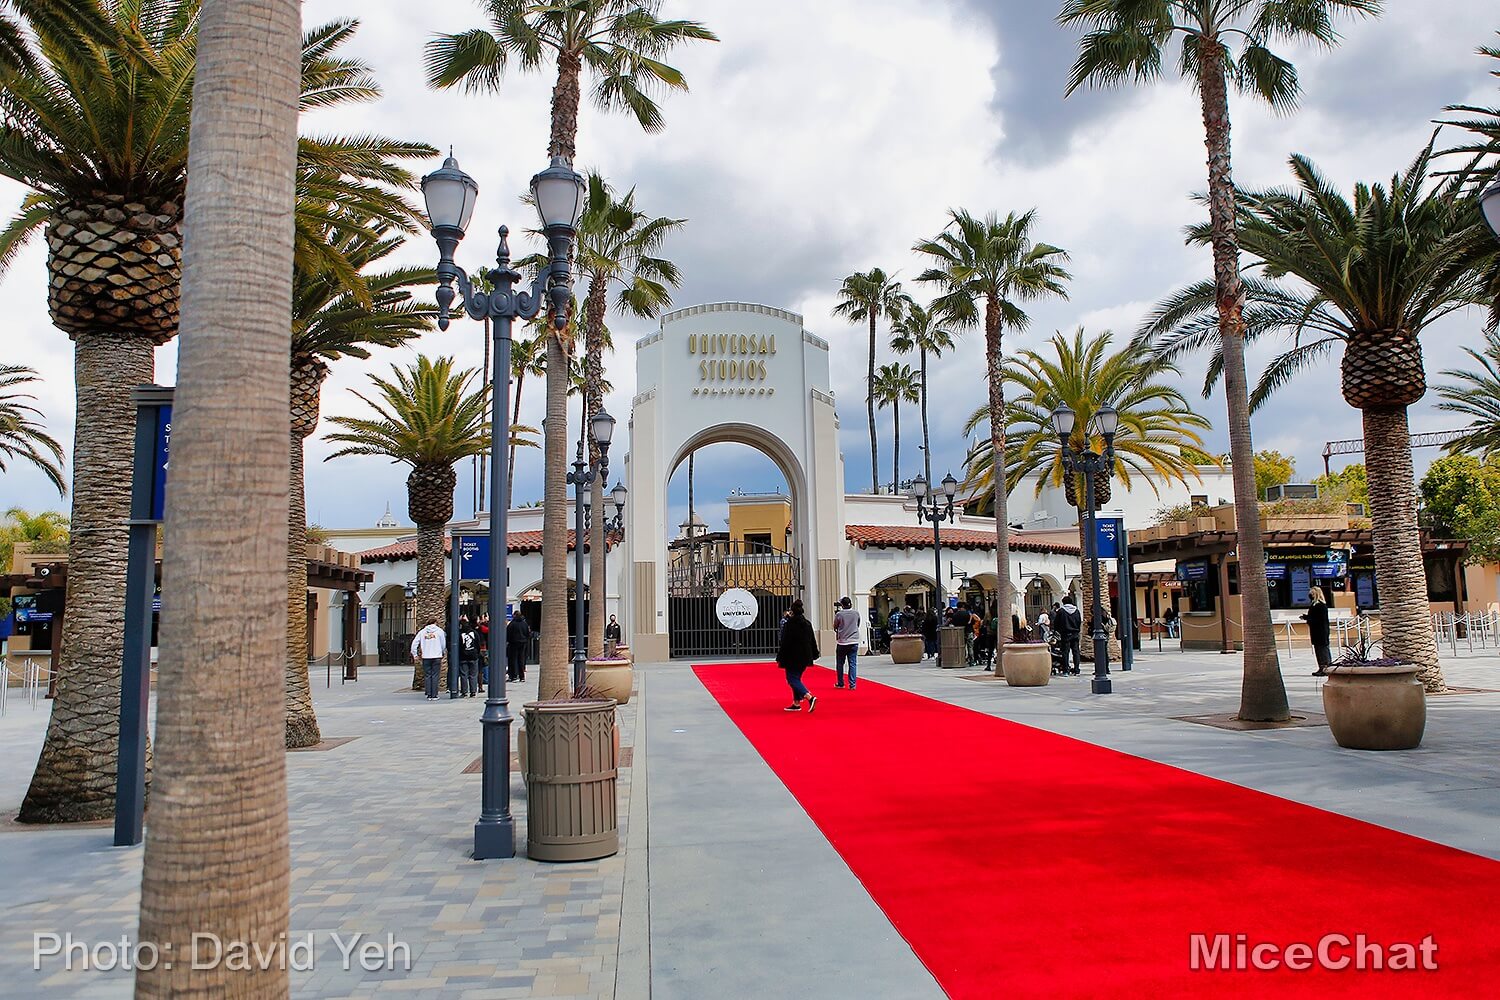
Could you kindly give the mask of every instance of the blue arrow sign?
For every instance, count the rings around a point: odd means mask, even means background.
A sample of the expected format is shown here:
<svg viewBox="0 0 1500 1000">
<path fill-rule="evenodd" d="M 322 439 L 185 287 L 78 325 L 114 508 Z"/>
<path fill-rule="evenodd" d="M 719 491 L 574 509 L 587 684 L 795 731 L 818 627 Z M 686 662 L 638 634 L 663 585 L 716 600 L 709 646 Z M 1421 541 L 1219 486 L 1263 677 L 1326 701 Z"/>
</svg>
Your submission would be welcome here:
<svg viewBox="0 0 1500 1000">
<path fill-rule="evenodd" d="M 1097 555 L 1100 560 L 1121 559 L 1121 538 L 1124 533 L 1122 518 L 1096 518 Z"/>
<path fill-rule="evenodd" d="M 488 580 L 490 572 L 490 541 L 488 535 L 475 535 L 471 536 L 458 536 L 459 576 L 460 580 Z"/>
</svg>

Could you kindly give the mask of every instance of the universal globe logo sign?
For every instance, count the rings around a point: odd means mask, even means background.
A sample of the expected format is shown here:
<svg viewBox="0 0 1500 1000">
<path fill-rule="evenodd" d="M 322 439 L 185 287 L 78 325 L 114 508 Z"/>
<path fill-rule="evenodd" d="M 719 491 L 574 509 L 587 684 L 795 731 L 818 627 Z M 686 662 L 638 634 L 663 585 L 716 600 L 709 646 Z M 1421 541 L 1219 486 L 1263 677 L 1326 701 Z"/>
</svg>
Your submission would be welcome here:
<svg viewBox="0 0 1500 1000">
<path fill-rule="evenodd" d="M 734 588 L 724 592 L 718 599 L 716 606 L 717 619 L 729 629 L 737 631 L 746 629 L 754 623 L 758 614 L 758 602 L 752 593 L 742 588 Z"/>
</svg>

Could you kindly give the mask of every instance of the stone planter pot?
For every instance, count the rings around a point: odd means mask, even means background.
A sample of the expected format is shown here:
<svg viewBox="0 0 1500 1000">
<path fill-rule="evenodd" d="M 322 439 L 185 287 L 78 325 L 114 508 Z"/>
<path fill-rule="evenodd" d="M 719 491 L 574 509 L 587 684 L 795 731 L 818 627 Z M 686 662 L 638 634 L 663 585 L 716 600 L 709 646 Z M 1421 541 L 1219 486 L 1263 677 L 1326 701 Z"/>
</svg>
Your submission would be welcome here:
<svg viewBox="0 0 1500 1000">
<path fill-rule="evenodd" d="M 628 703 L 633 685 L 633 670 L 631 661 L 623 656 L 610 659 L 588 660 L 586 666 L 586 682 L 589 688 L 601 695 L 613 698 L 619 705 Z"/>
<path fill-rule="evenodd" d="M 893 662 L 900 664 L 911 664 L 920 662 L 923 658 L 924 644 L 921 635 L 896 635 L 890 639 L 890 649 Z"/>
<path fill-rule="evenodd" d="M 1051 648 L 1045 643 L 1009 643 L 1003 648 L 1004 678 L 1008 685 L 1022 687 L 1044 686 L 1049 683 L 1051 674 Z"/>
<path fill-rule="evenodd" d="M 563 700 L 527 703 L 523 708 L 525 723 L 522 768 L 527 790 L 527 854 L 531 859 L 558 862 L 592 860 L 619 853 L 617 796 L 618 738 L 613 700 L 601 699 L 582 701 Z"/>
<path fill-rule="evenodd" d="M 1400 750 L 1416 748 L 1420 743 L 1425 729 L 1425 690 L 1416 678 L 1417 664 L 1393 665 L 1338 665 L 1331 667 L 1322 691 L 1324 710 L 1331 732 L 1337 744 L 1345 748 L 1367 750 Z"/>
</svg>

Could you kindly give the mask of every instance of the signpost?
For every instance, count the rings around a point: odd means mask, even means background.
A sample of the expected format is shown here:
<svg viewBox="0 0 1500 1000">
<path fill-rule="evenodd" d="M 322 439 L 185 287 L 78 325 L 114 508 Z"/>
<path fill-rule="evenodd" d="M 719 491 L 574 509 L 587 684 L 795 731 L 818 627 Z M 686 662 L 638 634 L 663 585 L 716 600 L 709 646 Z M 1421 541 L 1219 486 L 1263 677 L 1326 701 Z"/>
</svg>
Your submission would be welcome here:
<svg viewBox="0 0 1500 1000">
<path fill-rule="evenodd" d="M 131 392 L 136 408 L 136 419 L 129 528 L 114 840 L 115 847 L 142 844 L 145 797 L 145 763 L 150 676 L 149 667 L 152 616 L 156 591 L 154 577 L 157 532 L 164 519 L 173 396 L 172 387 L 138 386 Z"/>
<path fill-rule="evenodd" d="M 1133 663 L 1133 609 L 1134 587 L 1129 561 L 1128 537 L 1122 516 L 1097 516 L 1095 520 L 1097 551 L 1099 560 L 1112 559 L 1116 560 L 1116 576 L 1118 591 L 1118 601 L 1116 605 L 1120 630 L 1122 672 L 1131 670 Z"/>
</svg>

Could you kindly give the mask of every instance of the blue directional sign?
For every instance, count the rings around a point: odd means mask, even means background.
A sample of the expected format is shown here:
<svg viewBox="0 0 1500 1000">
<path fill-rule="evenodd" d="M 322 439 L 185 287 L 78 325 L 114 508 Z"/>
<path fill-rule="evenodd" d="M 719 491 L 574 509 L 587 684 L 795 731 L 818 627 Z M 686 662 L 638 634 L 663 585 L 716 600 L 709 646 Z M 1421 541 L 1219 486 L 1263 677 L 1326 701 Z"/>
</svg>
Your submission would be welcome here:
<svg viewBox="0 0 1500 1000">
<path fill-rule="evenodd" d="M 459 580 L 488 580 L 490 571 L 490 541 L 488 535 L 462 535 L 457 537 L 459 562 Z"/>
<path fill-rule="evenodd" d="M 1118 559 L 1122 558 L 1121 547 L 1121 540 L 1124 534 L 1123 519 L 1119 518 L 1097 518 L 1096 523 L 1097 555 L 1100 560 Z"/>
<path fill-rule="evenodd" d="M 169 455 L 169 449 L 172 415 L 172 406 L 168 404 L 157 408 L 157 427 L 154 460 L 151 512 L 151 519 L 160 521 L 164 519 L 164 507 Z"/>
</svg>

